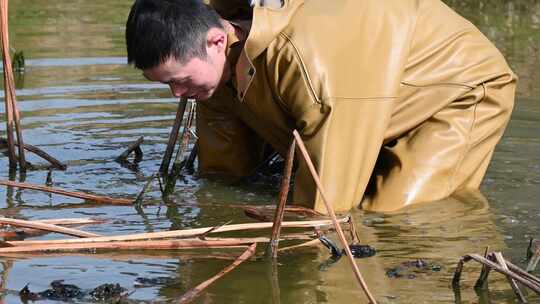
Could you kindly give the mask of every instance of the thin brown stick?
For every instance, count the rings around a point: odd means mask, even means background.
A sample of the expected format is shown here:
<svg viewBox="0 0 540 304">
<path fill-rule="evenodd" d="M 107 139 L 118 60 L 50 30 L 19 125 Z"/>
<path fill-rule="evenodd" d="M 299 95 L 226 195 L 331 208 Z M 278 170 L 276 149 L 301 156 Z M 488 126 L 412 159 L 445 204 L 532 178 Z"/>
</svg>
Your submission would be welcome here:
<svg viewBox="0 0 540 304">
<path fill-rule="evenodd" d="M 506 263 L 509 269 L 519 275 L 523 277 L 540 286 L 540 278 L 536 277 L 531 274 L 508 261 L 506 261 Z"/>
<path fill-rule="evenodd" d="M 7 71 L 5 67 L 4 72 L 6 75 L 7 73 L 9 94 L 11 95 L 11 100 L 13 115 L 15 126 L 15 130 L 17 137 L 17 142 L 20 144 L 18 148 L 18 159 L 21 170 L 26 170 L 27 166 L 24 150 L 24 143 L 22 133 L 22 128 L 20 120 L 20 114 L 18 110 L 15 86 L 11 60 L 10 56 L 7 56 L 5 64 L 7 64 Z M 8 18 L 8 0 L 5 0 L 4 5 L 2 12 L 5 14 L 4 19 L 5 23 L 2 27 L 5 32 L 2 40 L 6 45 L 9 49 L 9 41 Z"/>
<path fill-rule="evenodd" d="M 104 223 L 107 221 L 106 220 L 98 218 L 62 218 L 60 219 L 52 219 L 34 220 L 33 222 L 43 223 L 57 225 L 78 225 L 95 224 L 99 224 Z"/>
<path fill-rule="evenodd" d="M 521 303 L 527 303 L 527 301 L 525 297 L 519 288 L 519 287 L 514 279 L 508 276 L 507 277 L 507 278 L 509 282 L 512 289 L 513 289 L 514 293 Z M 501 252 L 496 252 L 495 251 L 494 256 L 496 260 L 500 265 L 503 269 L 508 270 L 510 270 L 509 269 L 503 256 Z"/>
<path fill-rule="evenodd" d="M 319 239 L 313 239 L 315 240 L 310 240 L 303 243 L 286 247 L 283 247 L 278 249 L 279 252 L 284 251 L 295 249 L 299 248 L 316 246 L 316 245 L 320 244 L 320 243 Z"/>
<path fill-rule="evenodd" d="M 254 243 L 241 255 L 236 259 L 233 263 L 222 270 L 217 274 L 209 279 L 203 282 L 187 292 L 178 300 L 178 303 L 188 303 L 194 300 L 198 296 L 200 295 L 203 290 L 222 277 L 234 269 L 242 263 L 250 258 L 255 253 L 256 247 L 256 243 Z"/>
<path fill-rule="evenodd" d="M 533 272 L 536 268 L 538 264 L 540 261 L 540 245 L 539 245 L 534 252 L 527 266 L 526 271 L 529 272 Z"/>
<path fill-rule="evenodd" d="M 28 144 L 24 144 L 24 149 L 35 154 L 43 159 L 47 161 L 54 167 L 60 170 L 66 170 L 67 166 L 58 160 L 41 149 L 39 147 Z M 0 138 L 0 145 L 6 145 L 8 144 L 8 140 L 4 138 Z M 16 146 L 19 146 L 19 143 L 15 143 Z"/>
<path fill-rule="evenodd" d="M 360 244 L 360 238 L 357 230 L 356 227 L 355 221 L 352 215 L 350 215 L 349 223 L 351 239 L 354 244 Z"/>
<path fill-rule="evenodd" d="M 371 303 L 375 304 L 377 303 L 375 299 L 369 290 L 367 285 L 364 280 L 362 275 L 355 261 L 344 234 L 338 222 L 333 208 L 326 197 L 326 195 L 320 180 L 302 139 L 299 134 L 295 129 L 293 133 L 299 148 L 307 164 L 321 196 L 328 212 L 330 215 L 335 228 L 339 238 L 346 251 L 348 259 L 350 262 L 353 269 L 353 272 L 362 289 Z"/>
<path fill-rule="evenodd" d="M 126 250 L 140 250 L 147 249 L 156 250 L 179 249 L 214 248 L 225 248 L 241 246 L 253 243 L 253 239 L 231 239 L 211 240 L 189 239 L 184 239 L 180 240 L 157 240 L 135 241 L 104 242 L 82 243 L 63 244 L 41 245 L 32 245 L 0 248 L 0 254 L 7 253 L 36 252 L 67 252 L 91 249 L 103 249 Z"/>
<path fill-rule="evenodd" d="M 57 225 L 40 222 L 22 220 L 0 217 L 0 224 L 13 226 L 18 227 L 30 228 L 59 233 L 79 237 L 97 237 L 100 235 L 96 234 L 82 231 L 75 229 L 63 227 Z"/>
<path fill-rule="evenodd" d="M 540 294 L 540 284 L 536 284 L 535 282 L 528 279 L 522 276 L 521 276 L 514 272 L 503 268 L 499 265 L 477 254 L 470 254 L 462 257 L 459 263 L 467 262 L 471 260 L 474 260 L 482 264 L 484 264 L 491 268 L 491 269 L 503 274 L 511 277 L 525 286 L 529 288 L 539 294 Z"/>
<path fill-rule="evenodd" d="M 196 106 L 195 101 L 191 101 L 186 122 L 183 127 L 182 133 L 180 137 L 180 143 L 178 147 L 172 167 L 166 178 L 167 182 L 166 183 L 164 194 L 166 196 L 173 192 L 178 178 L 185 164 L 183 157 L 189 143 L 189 140 L 191 135 L 190 131 L 191 127 L 195 114 L 195 108 Z"/>
<path fill-rule="evenodd" d="M 276 206 L 270 206 L 266 205 L 262 206 L 250 205 L 242 205 L 232 204 L 228 207 L 235 208 L 240 208 L 244 209 L 244 214 L 249 217 L 262 222 L 271 221 L 273 220 L 272 216 L 275 212 Z M 325 218 L 325 216 L 310 209 L 298 206 L 286 205 L 285 210 L 285 215 L 292 216 L 299 218 L 315 218 L 320 219 Z M 215 204 L 212 205 L 215 206 Z"/>
<path fill-rule="evenodd" d="M 61 244 L 80 243 L 123 241 L 148 240 L 155 239 L 196 237 L 202 233 L 203 233 L 214 227 L 205 227 L 203 228 L 181 230 L 177 230 L 158 232 L 124 235 L 106 236 L 89 238 L 77 239 L 49 240 L 21 241 L 10 241 L 5 243 L 16 246 Z M 244 230 L 249 230 L 266 229 L 271 228 L 273 223 L 268 222 L 266 223 L 252 223 L 228 225 L 218 228 L 210 233 L 215 233 Z M 319 220 L 317 221 L 303 221 L 283 222 L 281 227 L 288 228 L 307 228 L 332 225 L 332 221 L 326 220 Z M 339 222 L 346 222 L 347 218 L 342 218 Z"/>
<path fill-rule="evenodd" d="M 477 280 L 474 287 L 477 288 L 483 288 L 487 286 L 487 280 L 489 275 L 490 269 L 490 268 L 483 264 L 482 267 L 482 269 L 478 279 Z M 489 251 L 489 246 L 486 246 L 484 254 L 484 256 L 487 260 Z"/>
<path fill-rule="evenodd" d="M 271 238 L 267 248 L 266 249 L 266 256 L 270 258 L 276 259 L 278 250 L 279 241 L 279 237 L 281 229 L 281 223 L 282 223 L 285 210 L 285 206 L 288 196 L 293 164 L 294 159 L 295 145 L 296 147 L 294 137 L 289 148 L 284 168 L 283 173 L 281 188 L 279 195 L 279 201 L 276 210 L 272 230 Z"/>
<path fill-rule="evenodd" d="M 117 161 L 126 161 L 128 157 L 134 150 L 137 157 L 141 157 L 142 156 L 142 152 L 140 148 L 140 146 L 144 141 L 144 137 L 142 136 L 135 141 L 136 142 L 131 143 L 125 151 L 116 158 Z"/>
<path fill-rule="evenodd" d="M 229 220 L 229 221 L 223 224 L 218 225 L 211 228 L 203 233 L 199 235 L 198 234 L 198 238 L 204 240 L 208 234 L 212 233 L 214 231 L 219 228 L 229 224 L 233 221 L 231 220 Z"/>
<path fill-rule="evenodd" d="M 32 184 L 26 183 L 21 183 L 12 181 L 4 180 L 0 180 L 0 185 L 29 189 L 47 192 L 66 196 L 88 200 L 93 201 L 99 203 L 117 205 L 132 205 L 133 200 L 117 198 L 113 198 L 102 196 L 93 195 L 85 193 L 68 191 L 61 189 L 50 187 Z"/>
<path fill-rule="evenodd" d="M 49 224 L 66 226 L 77 225 L 100 224 L 106 221 L 101 219 L 95 219 L 81 218 L 79 219 L 66 219 L 44 220 L 36 220 L 32 222 L 46 223 Z M 0 231 L 0 237 L 4 238 L 4 239 L 25 237 L 40 236 L 50 232 L 36 229 L 28 228 L 21 228 L 14 231 Z"/>
<path fill-rule="evenodd" d="M 4 79 L 4 90 L 6 123 L 6 127 L 8 146 L 9 167 L 16 168 L 17 158 L 15 151 L 14 129 L 15 125 L 14 121 L 13 106 L 12 100 L 13 96 L 12 91 L 13 80 L 11 60 L 9 48 L 8 14 L 8 4 L 7 0 L 1 0 L 0 9 L 0 19 L 2 44 Z"/>
<path fill-rule="evenodd" d="M 169 137 L 169 139 L 165 153 L 159 170 L 163 176 L 167 176 L 170 162 L 174 148 L 178 139 L 180 126 L 181 126 L 186 107 L 187 103 L 187 98 L 182 97 L 179 102 L 174 123 L 171 131 Z"/>
<path fill-rule="evenodd" d="M 460 281 L 462 273 L 465 260 L 465 258 L 461 258 L 463 259 L 460 259 L 454 272 L 453 278 L 452 281 L 452 288 L 455 290 L 459 290 L 460 286 Z"/>
<path fill-rule="evenodd" d="M 185 166 L 186 170 L 191 171 L 194 169 L 194 163 L 197 156 L 198 150 L 198 139 L 194 144 L 186 161 Z"/>
<path fill-rule="evenodd" d="M 171 172 L 171 175 L 176 173 L 182 168 L 180 168 L 183 156 L 186 150 L 189 143 L 189 140 L 191 136 L 190 130 L 194 119 L 195 111 L 196 106 L 194 101 L 191 102 L 186 123 L 182 131 L 181 142 L 177 150 L 177 151 Z"/>
</svg>

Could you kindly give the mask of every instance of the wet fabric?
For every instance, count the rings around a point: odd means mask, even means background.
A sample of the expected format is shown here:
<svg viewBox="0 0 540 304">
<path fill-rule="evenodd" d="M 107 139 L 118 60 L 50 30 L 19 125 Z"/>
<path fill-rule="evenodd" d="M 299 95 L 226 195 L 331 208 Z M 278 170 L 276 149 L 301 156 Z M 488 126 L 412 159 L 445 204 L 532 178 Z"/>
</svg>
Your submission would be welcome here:
<svg viewBox="0 0 540 304">
<path fill-rule="evenodd" d="M 239 176 L 248 174 L 262 158 L 261 148 L 266 142 L 284 156 L 294 128 L 299 130 L 318 171 L 327 195 L 338 213 L 359 205 L 366 210 L 393 211 L 408 205 L 441 199 L 460 189 L 478 187 L 485 173 L 495 146 L 499 140 L 509 119 L 513 104 L 516 78 L 499 51 L 470 23 L 455 13 L 440 1 L 360 1 L 286 0 L 282 8 L 271 8 L 259 5 L 254 8 L 250 33 L 236 65 L 232 88 L 223 86 L 210 101 L 199 103 L 200 168 L 202 172 L 217 172 Z M 294 203 L 304 205 L 324 213 L 325 207 L 304 162 L 298 159 L 294 191 Z"/>
</svg>

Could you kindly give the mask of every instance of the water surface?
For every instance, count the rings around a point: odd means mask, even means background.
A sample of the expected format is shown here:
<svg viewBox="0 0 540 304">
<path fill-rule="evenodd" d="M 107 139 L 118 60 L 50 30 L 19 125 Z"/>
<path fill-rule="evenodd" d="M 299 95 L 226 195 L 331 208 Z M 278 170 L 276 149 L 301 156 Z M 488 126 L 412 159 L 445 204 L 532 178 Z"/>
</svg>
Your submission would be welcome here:
<svg viewBox="0 0 540 304">
<path fill-rule="evenodd" d="M 17 92 L 26 142 L 36 145 L 68 164 L 68 170 L 52 172 L 53 186 L 117 197 L 134 197 L 148 177 L 158 169 L 176 109 L 176 101 L 162 85 L 147 82 L 138 71 L 126 65 L 123 35 L 124 23 L 131 1 L 33 1 L 11 0 L 10 5 L 10 31 L 13 48 L 24 51 L 28 62 L 25 72 L 16 77 Z M 490 293 L 477 296 L 472 289 L 479 268 L 475 264 L 466 264 L 462 293 L 456 296 L 450 287 L 450 280 L 459 257 L 467 253 L 482 253 L 486 246 L 501 251 L 516 264 L 521 265 L 529 237 L 540 238 L 540 208 L 538 204 L 540 177 L 540 88 L 538 84 L 540 65 L 540 2 L 523 0 L 505 1 L 466 1 L 448 0 L 449 4 L 476 24 L 498 46 L 520 78 L 516 108 L 506 134 L 498 148 L 480 192 L 461 193 L 443 201 L 411 208 L 394 215 L 353 212 L 363 241 L 377 248 L 378 256 L 357 261 L 371 288 L 381 303 L 514 303 L 513 294 L 504 278 L 496 274 L 491 276 Z M 134 301 L 157 301 L 172 302 L 190 288 L 212 276 L 231 262 L 231 256 L 240 255 L 239 249 L 196 252 L 172 251 L 124 252 L 104 251 L 62 255 L 23 255 L 0 258 L 4 291 L 1 296 L 5 303 L 20 303 L 17 292 L 27 284 L 34 291 L 45 290 L 51 281 L 61 279 L 89 290 L 104 282 L 119 284 L 134 291 L 129 298 Z M 85 231 L 108 235 L 212 226 L 232 220 L 236 223 L 249 222 L 241 210 L 226 207 L 232 203 L 265 204 L 277 200 L 277 185 L 273 179 L 234 185 L 221 181 L 211 181 L 188 175 L 178 183 L 174 196 L 178 204 L 162 204 L 156 184 L 144 200 L 150 205 L 139 211 L 131 207 L 89 205 L 80 200 L 26 190 L 0 187 L 0 215 L 25 219 L 36 219 L 96 216 L 108 220 L 107 224 L 84 226 Z M 325 270 L 319 266 L 329 258 L 329 252 L 319 248 L 291 251 L 279 257 L 279 264 L 273 266 L 261 261 L 249 261 L 212 286 L 196 301 L 203 303 L 340 303 L 355 301 L 362 296 L 344 259 Z M 416 278 L 387 278 L 387 270 L 413 259 L 423 259 L 441 266 L 441 270 L 416 273 Z M 144 136 L 143 159 L 135 172 L 114 162 L 115 157 L 140 136 Z M 25 175 L 9 176 L 6 157 L 1 157 L 0 177 L 44 185 L 47 171 L 30 171 Z M 137 277 L 168 278 L 165 283 L 146 288 L 135 288 L 134 281 Z M 29 155 L 30 162 L 40 164 L 41 160 Z M 40 238 L 59 238 L 63 236 L 52 234 Z M 0 134 L 5 134 L 5 124 L 1 123 Z"/>
</svg>

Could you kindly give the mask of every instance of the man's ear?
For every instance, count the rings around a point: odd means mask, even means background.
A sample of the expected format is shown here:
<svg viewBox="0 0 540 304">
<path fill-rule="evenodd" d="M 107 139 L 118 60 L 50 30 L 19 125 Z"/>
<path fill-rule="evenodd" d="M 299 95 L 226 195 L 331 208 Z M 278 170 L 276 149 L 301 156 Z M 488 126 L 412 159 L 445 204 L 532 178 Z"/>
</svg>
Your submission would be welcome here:
<svg viewBox="0 0 540 304">
<path fill-rule="evenodd" d="M 224 52 L 227 44 L 227 36 L 224 30 L 215 27 L 210 29 L 209 30 L 207 34 L 207 48 L 211 49 L 215 49 L 218 53 L 220 52 Z"/>
</svg>

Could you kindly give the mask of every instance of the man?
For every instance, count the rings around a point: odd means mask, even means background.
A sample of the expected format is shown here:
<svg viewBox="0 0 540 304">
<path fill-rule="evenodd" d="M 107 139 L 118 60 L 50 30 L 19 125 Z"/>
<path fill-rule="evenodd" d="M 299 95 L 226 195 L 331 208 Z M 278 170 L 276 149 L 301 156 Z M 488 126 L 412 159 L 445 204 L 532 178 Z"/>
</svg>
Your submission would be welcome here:
<svg viewBox="0 0 540 304">
<path fill-rule="evenodd" d="M 474 26 L 437 0 L 290 0 L 257 2 L 251 10 L 237 1 L 215 1 L 214 5 L 222 15 L 237 20 L 223 20 L 213 9 L 197 0 L 136 0 L 127 22 L 126 34 L 128 58 L 150 80 L 169 84 L 173 95 L 198 99 L 199 168 L 201 172 L 241 176 L 249 174 L 263 157 L 265 142 L 284 155 L 290 142 L 292 129 L 299 130 L 314 161 L 326 192 L 336 211 L 346 211 L 358 205 L 367 210 L 393 211 L 412 204 L 442 199 L 461 189 L 478 188 L 488 166 L 495 146 L 502 135 L 512 111 L 516 78 L 500 53 Z M 294 202 L 326 213 L 324 205 L 304 162 L 299 160 L 295 179 Z"/>
</svg>

